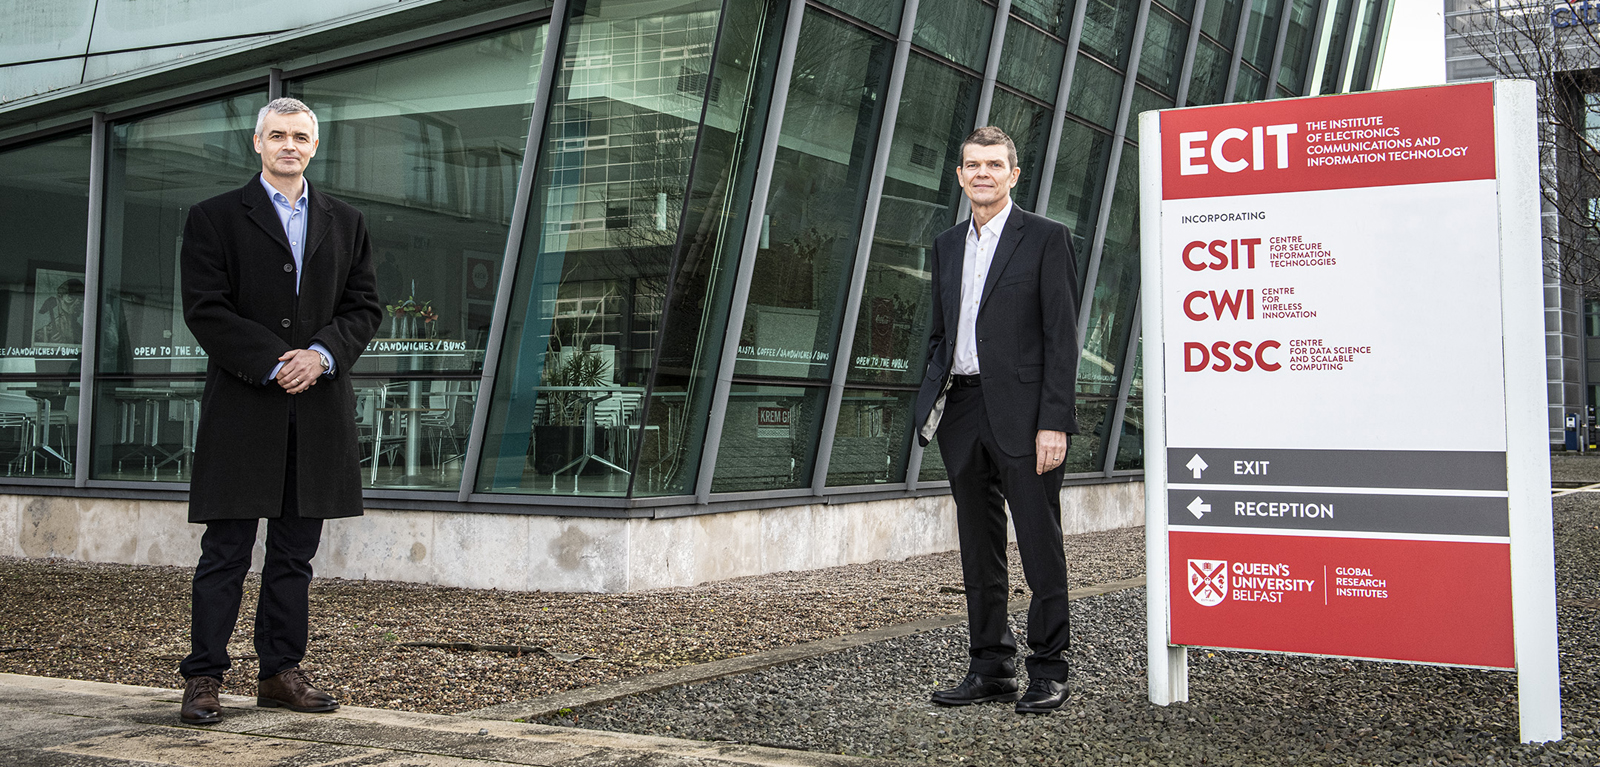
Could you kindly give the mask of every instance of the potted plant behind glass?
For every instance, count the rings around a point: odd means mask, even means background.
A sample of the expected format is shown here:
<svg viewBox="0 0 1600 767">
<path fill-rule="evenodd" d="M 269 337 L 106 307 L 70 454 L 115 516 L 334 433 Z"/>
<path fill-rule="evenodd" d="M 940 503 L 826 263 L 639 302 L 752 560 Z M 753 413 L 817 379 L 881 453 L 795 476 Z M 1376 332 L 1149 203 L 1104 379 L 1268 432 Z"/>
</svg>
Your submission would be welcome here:
<svg viewBox="0 0 1600 767">
<path fill-rule="evenodd" d="M 545 365 L 541 384 L 546 387 L 581 387 L 592 391 L 555 390 L 541 392 L 541 399 L 545 406 L 545 415 L 541 422 L 535 422 L 527 462 L 538 474 L 551 474 L 584 455 L 585 430 L 591 427 L 586 421 L 586 404 L 598 389 L 606 385 L 607 363 L 598 352 L 574 350 L 568 354 L 550 353 L 555 363 Z M 606 430 L 595 428 L 593 453 L 603 456 L 607 454 L 609 435 Z M 583 470 L 584 475 L 604 474 L 607 467 L 591 461 Z"/>
</svg>

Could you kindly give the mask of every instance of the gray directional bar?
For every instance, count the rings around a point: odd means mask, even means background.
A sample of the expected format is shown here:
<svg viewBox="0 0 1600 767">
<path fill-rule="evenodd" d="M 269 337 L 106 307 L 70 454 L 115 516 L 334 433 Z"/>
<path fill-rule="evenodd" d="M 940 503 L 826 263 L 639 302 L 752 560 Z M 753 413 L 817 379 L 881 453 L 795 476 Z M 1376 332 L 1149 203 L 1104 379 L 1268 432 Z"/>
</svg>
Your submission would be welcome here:
<svg viewBox="0 0 1600 767">
<path fill-rule="evenodd" d="M 1168 524 L 1173 526 L 1358 533 L 1399 533 L 1428 535 L 1509 536 L 1508 498 L 1502 497 L 1476 497 L 1315 493 L 1290 489 L 1270 491 L 1173 489 L 1168 491 Z"/>
<path fill-rule="evenodd" d="M 1504 452 L 1454 451 L 1322 450 L 1168 447 L 1168 484 L 1255 485 L 1497 491 L 1506 491 L 1506 456 Z"/>
</svg>

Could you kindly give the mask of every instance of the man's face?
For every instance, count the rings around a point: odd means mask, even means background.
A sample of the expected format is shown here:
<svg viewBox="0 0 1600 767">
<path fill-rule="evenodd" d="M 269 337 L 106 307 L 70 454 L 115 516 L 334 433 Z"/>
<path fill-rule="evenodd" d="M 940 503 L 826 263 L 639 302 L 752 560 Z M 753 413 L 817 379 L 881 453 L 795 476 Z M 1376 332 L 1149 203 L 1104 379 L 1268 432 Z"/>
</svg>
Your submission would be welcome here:
<svg viewBox="0 0 1600 767">
<path fill-rule="evenodd" d="M 958 171 L 958 181 L 974 206 L 1002 205 L 1020 177 L 1020 169 L 1010 166 L 1008 149 L 1003 145 L 986 145 L 968 144 L 963 151 L 963 161 Z"/>
<path fill-rule="evenodd" d="M 319 142 L 314 138 L 315 126 L 309 114 L 302 112 L 287 115 L 267 112 L 261 132 L 254 138 L 255 150 L 261 155 L 263 172 L 281 177 L 294 177 L 302 175 L 316 151 Z"/>
</svg>

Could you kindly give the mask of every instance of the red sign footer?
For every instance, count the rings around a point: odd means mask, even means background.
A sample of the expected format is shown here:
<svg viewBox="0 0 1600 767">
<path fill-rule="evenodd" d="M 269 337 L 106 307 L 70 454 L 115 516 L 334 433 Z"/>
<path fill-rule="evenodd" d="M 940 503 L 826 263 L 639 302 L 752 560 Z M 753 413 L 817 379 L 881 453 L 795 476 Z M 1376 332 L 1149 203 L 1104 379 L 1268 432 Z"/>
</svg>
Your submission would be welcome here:
<svg viewBox="0 0 1600 767">
<path fill-rule="evenodd" d="M 1509 544 L 1205 533 L 1174 531 L 1169 534 L 1172 644 L 1507 668 L 1514 668 Z"/>
</svg>

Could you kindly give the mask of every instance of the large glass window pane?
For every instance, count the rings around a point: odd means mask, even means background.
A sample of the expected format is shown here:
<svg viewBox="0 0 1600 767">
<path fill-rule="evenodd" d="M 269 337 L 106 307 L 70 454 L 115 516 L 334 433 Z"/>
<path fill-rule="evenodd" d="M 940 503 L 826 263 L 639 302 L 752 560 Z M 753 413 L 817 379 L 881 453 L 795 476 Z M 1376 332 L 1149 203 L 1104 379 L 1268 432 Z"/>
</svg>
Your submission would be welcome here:
<svg viewBox="0 0 1600 767">
<path fill-rule="evenodd" d="M 818 386 L 779 386 L 734 384 L 731 388 L 712 486 L 714 492 L 758 491 L 810 486 L 815 445 L 826 400 L 827 388 Z"/>
<path fill-rule="evenodd" d="M 1171 11 L 1179 17 L 1187 21 L 1192 18 L 1194 0 L 1156 0 L 1157 4 L 1166 8 Z M 1215 0 L 1220 3 L 1223 0 Z"/>
<path fill-rule="evenodd" d="M 666 7 L 613 0 L 591 0 L 573 7 L 551 102 L 493 400 L 479 490 L 501 492 L 624 494 L 631 478 L 628 433 L 641 433 L 639 419 L 699 120 L 706 96 L 719 96 L 718 83 L 708 76 L 720 2 L 699 0 Z"/>
<path fill-rule="evenodd" d="M 1080 44 L 1081 48 L 1092 53 L 1118 69 L 1124 68 L 1131 49 L 1131 42 L 1140 0 L 1087 0 Z"/>
<path fill-rule="evenodd" d="M 1141 85 L 1136 85 L 1132 99 L 1129 118 L 1130 132 L 1137 123 L 1138 115 L 1147 111 L 1173 108 L 1174 104 L 1170 98 L 1160 95 Z"/>
<path fill-rule="evenodd" d="M 776 59 L 783 33 L 785 4 L 769 0 L 762 2 L 738 2 L 728 5 L 710 81 L 716 84 L 706 104 L 706 116 L 699 129 L 698 144 L 663 311 L 660 348 L 650 395 L 634 442 L 639 446 L 633 489 L 635 495 L 669 495 L 694 491 L 734 284 L 748 216 L 760 146 L 767 125 Z"/>
<path fill-rule="evenodd" d="M 818 0 L 824 5 L 834 8 L 886 31 L 897 32 L 900 24 L 902 8 L 902 0 Z"/>
<path fill-rule="evenodd" d="M 206 368 L 205 354 L 188 330 L 182 316 L 178 255 L 181 233 L 191 204 L 243 185 L 260 171 L 260 161 L 251 144 L 257 110 L 266 103 L 264 95 L 250 93 L 112 126 L 107 178 L 105 234 L 99 338 L 100 374 L 188 374 L 199 378 Z"/>
<path fill-rule="evenodd" d="M 1017 22 L 1008 25 L 1004 42 L 1004 49 L 997 76 L 999 81 L 1051 104 L 1055 102 L 1060 82 L 1060 76 L 1065 54 L 1065 45 L 1025 23 Z"/>
<path fill-rule="evenodd" d="M 1123 355 L 1139 288 L 1137 149 L 1125 144 L 1119 167 L 1117 182 L 1094 289 L 1078 375 L 1078 390 L 1081 395 L 1114 398 L 1117 392 Z"/>
<path fill-rule="evenodd" d="M 913 43 L 930 52 L 980 73 L 984 70 L 995 14 L 994 7 L 976 0 L 948 0 L 919 7 L 914 26 Z"/>
<path fill-rule="evenodd" d="M 1336 0 L 1337 4 L 1333 11 L 1334 15 L 1328 42 L 1327 54 L 1322 74 L 1320 94 L 1329 94 L 1338 92 L 1345 60 L 1344 55 L 1347 42 L 1350 17 L 1358 0 Z"/>
<path fill-rule="evenodd" d="M 1234 97 L 1235 102 L 1257 101 L 1265 98 L 1267 82 L 1264 75 L 1251 66 L 1241 63 L 1235 88 Z"/>
<path fill-rule="evenodd" d="M 1067 38 L 1072 17 L 1073 7 L 1071 0 L 1012 0 L 1011 13 L 1022 18 L 1059 38 Z M 1011 28 L 1007 29 L 1008 46 Z"/>
<path fill-rule="evenodd" d="M 918 479 L 919 483 L 928 482 L 944 481 L 948 480 L 948 473 L 938 446 L 937 438 L 935 438 L 923 449 L 922 460 L 920 465 Z"/>
<path fill-rule="evenodd" d="M 1103 453 L 1109 408 L 1113 400 L 1080 392 L 1077 396 L 1075 411 L 1080 433 L 1071 436 L 1068 453 L 1063 463 L 1065 474 L 1103 472 L 1103 463 L 1097 458 Z"/>
<path fill-rule="evenodd" d="M 380 378 L 365 376 L 354 378 L 357 428 L 363 485 L 379 488 L 455 489 L 459 486 L 479 380 L 475 379 Z M 616 449 L 631 433 L 619 427 L 622 415 L 613 403 L 600 402 L 595 413 L 599 423 L 593 432 L 601 442 L 591 453 Z M 574 450 L 573 459 L 589 454 Z M 582 430 L 578 431 L 578 445 L 582 445 Z M 579 407 L 573 407 L 568 409 L 584 415 Z"/>
<path fill-rule="evenodd" d="M 918 54 L 909 58 L 906 77 L 919 87 L 903 89 L 853 344 L 849 382 L 916 387 L 922 379 L 931 297 L 929 262 L 934 236 L 953 225 L 962 194 L 956 180 L 960 143 L 970 131 L 977 104 L 979 80 Z"/>
<path fill-rule="evenodd" d="M 1189 34 L 1189 27 L 1163 10 L 1153 7 L 1149 13 L 1138 69 L 1139 80 L 1170 98 L 1175 95 Z"/>
<path fill-rule="evenodd" d="M 1018 153 L 1018 166 L 1022 171 L 1019 181 L 1012 191 L 1012 197 L 1016 204 L 1028 210 L 1033 210 L 1041 169 L 1041 164 L 1049 137 L 1051 111 L 1045 107 L 997 87 L 993 94 L 989 124 L 1000 128 L 1012 138 Z"/>
<path fill-rule="evenodd" d="M 1263 71 L 1270 68 L 1274 52 L 1284 0 L 1255 0 L 1251 6 L 1250 17 L 1243 49 L 1244 61 Z"/>
<path fill-rule="evenodd" d="M 386 307 L 385 320 L 355 368 L 365 459 L 372 469 L 363 475 L 369 487 L 457 488 L 466 427 L 470 423 L 477 381 L 460 379 L 481 372 L 545 36 L 543 24 L 464 41 L 292 83 L 289 92 L 307 103 L 318 115 L 323 146 L 306 174 L 313 184 L 364 211 L 373 244 L 380 300 Z M 606 340 L 624 357 L 634 339 L 614 328 Z"/>
<path fill-rule="evenodd" d="M 377 267 L 380 300 L 391 310 L 353 373 L 480 372 L 516 190 L 545 33 L 543 24 L 457 43 L 292 83 L 289 91 L 316 111 L 323 143 L 306 176 L 313 184 L 362 210 L 367 219 Z"/>
<path fill-rule="evenodd" d="M 803 27 L 779 143 L 734 374 L 828 381 L 856 249 L 892 49 L 888 41 L 825 15 L 809 12 Z"/>
<path fill-rule="evenodd" d="M 1198 43 L 1189 86 L 1187 102 L 1189 106 L 1209 105 L 1221 103 L 1226 99 L 1225 92 L 1230 64 L 1229 55 L 1225 50 L 1208 40 L 1201 37 Z"/>
<path fill-rule="evenodd" d="M 1378 26 L 1383 4 L 1377 0 L 1366 0 L 1367 4 L 1363 16 L 1354 52 L 1355 63 L 1349 90 L 1353 92 L 1366 90 L 1371 87 L 1371 68 L 1372 58 L 1376 55 Z"/>
<path fill-rule="evenodd" d="M 1225 48 L 1231 48 L 1238 33 L 1238 26 L 1243 0 L 1208 0 L 1204 9 L 1201 28 L 1202 33 L 1210 36 Z"/>
<path fill-rule="evenodd" d="M 0 458 L 6 476 L 69 477 L 73 474 L 78 404 L 77 387 L 82 349 L 90 139 L 86 132 L 48 140 L 0 153 L 0 225 L 6 233 L 5 245 L 0 247 L 0 428 Z"/>
<path fill-rule="evenodd" d="M 81 354 L 90 152 L 90 136 L 85 132 L 0 153 L 0 227 L 6 232 L 5 245 L 0 248 L 0 300 L 5 308 L 0 317 L 4 348 L 0 350 L 0 374 L 43 374 L 76 377 Z"/>
<path fill-rule="evenodd" d="M 1098 215 L 1111 142 L 1110 135 L 1068 119 L 1064 124 L 1047 213 L 1049 217 L 1066 225 L 1073 235 L 1073 244 L 1077 262 L 1079 286 L 1084 283 L 1093 231 Z"/>
<path fill-rule="evenodd" d="M 917 395 L 916 391 L 889 391 L 846 389 L 842 400 L 828 469 L 827 482 L 828 486 L 842 486 L 880 484 L 903 481 L 912 430 L 909 423 Z"/>
<path fill-rule="evenodd" d="M 1296 95 L 1302 92 L 1306 82 L 1312 53 L 1311 45 L 1318 6 L 1317 0 L 1294 0 L 1284 43 L 1282 58 L 1279 70 L 1276 74 L 1278 84 Z"/>
<path fill-rule="evenodd" d="M 1134 378 L 1130 383 L 1130 389 L 1124 415 L 1123 425 L 1114 466 L 1115 470 L 1136 470 L 1142 468 L 1144 431 L 1142 400 L 1143 391 L 1142 382 L 1142 351 L 1136 345 L 1135 353 Z"/>
<path fill-rule="evenodd" d="M 1092 59 L 1080 55 L 1077 60 L 1068 101 L 1068 112 L 1110 130 L 1114 128 L 1122 91 L 1122 76 Z"/>
<path fill-rule="evenodd" d="M 98 382 L 95 421 L 94 476 L 99 479 L 134 481 L 187 481 L 191 467 L 204 381 L 103 379 Z"/>
<path fill-rule="evenodd" d="M 178 258 L 182 231 L 190 205 L 248 183 L 261 166 L 251 140 L 257 111 L 266 101 L 264 93 L 229 97 L 112 126 L 108 161 L 99 334 L 100 393 L 95 413 L 94 478 L 181 481 L 187 480 L 206 354 L 188 330 L 182 315 Z M 136 381 L 125 378 L 129 373 L 147 376 Z"/>
</svg>

